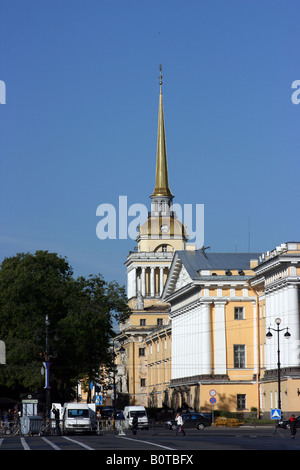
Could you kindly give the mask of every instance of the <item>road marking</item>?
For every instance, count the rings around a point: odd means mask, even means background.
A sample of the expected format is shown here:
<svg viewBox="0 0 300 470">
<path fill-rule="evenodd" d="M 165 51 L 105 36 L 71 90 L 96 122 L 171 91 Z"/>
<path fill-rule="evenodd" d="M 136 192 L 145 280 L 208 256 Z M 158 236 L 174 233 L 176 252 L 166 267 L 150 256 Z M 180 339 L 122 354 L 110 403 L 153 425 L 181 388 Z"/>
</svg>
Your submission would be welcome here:
<svg viewBox="0 0 300 470">
<path fill-rule="evenodd" d="M 135 439 L 121 436 L 116 436 L 121 438 L 137 442 L 145 443 L 155 446 L 163 448 L 169 450 L 175 450 L 175 449 L 161 445 L 151 442 L 142 440 Z"/>
<path fill-rule="evenodd" d="M 63 436 L 63 438 L 72 442 L 76 443 L 76 444 L 81 446 L 87 449 L 88 450 L 95 450 L 95 449 L 88 446 L 84 444 L 79 441 L 75 440 L 65 436 Z"/>
<path fill-rule="evenodd" d="M 22 436 L 21 438 L 21 442 L 24 449 L 25 450 L 30 450 L 30 448 L 26 441 Z"/>
<path fill-rule="evenodd" d="M 56 450 L 61 450 L 60 447 L 59 447 L 55 444 L 46 438 L 44 437 L 42 437 L 43 440 L 52 447 Z"/>
</svg>

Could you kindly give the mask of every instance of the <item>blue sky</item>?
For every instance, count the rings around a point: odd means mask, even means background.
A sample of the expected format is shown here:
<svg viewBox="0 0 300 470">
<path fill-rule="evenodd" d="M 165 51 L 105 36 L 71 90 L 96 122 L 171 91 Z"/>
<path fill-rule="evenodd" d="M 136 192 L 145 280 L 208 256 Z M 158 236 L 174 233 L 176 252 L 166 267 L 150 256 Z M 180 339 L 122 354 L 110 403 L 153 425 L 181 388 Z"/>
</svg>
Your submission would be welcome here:
<svg viewBox="0 0 300 470">
<path fill-rule="evenodd" d="M 299 24 L 300 4 L 298 0 L 48 0 L 0 0 L 0 79 L 6 83 L 6 104 L 0 106 L 1 202 L 0 262 L 7 256 L 44 249 L 67 257 L 76 275 L 102 274 L 108 280 L 126 281 L 124 261 L 135 245 L 135 240 L 99 240 L 96 235 L 98 204 L 109 203 L 118 208 L 119 195 L 126 195 L 129 204 L 140 203 L 150 206 L 150 196 L 154 189 L 159 86 L 159 63 L 163 65 L 163 90 L 170 187 L 178 204 L 204 204 L 205 212 L 204 242 L 215 252 L 248 251 L 250 238 L 250 251 L 265 251 L 287 241 L 299 241 L 299 166 L 300 106 L 291 103 L 292 81 L 300 79 L 299 45 L 300 41 Z"/>
</svg>

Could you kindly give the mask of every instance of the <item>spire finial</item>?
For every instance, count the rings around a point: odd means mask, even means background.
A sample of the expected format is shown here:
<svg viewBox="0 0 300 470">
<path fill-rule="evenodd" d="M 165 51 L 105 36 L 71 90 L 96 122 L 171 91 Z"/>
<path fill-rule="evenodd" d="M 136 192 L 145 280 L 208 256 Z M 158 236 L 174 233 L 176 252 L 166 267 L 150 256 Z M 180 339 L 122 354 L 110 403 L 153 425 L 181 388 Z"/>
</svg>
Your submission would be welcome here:
<svg viewBox="0 0 300 470">
<path fill-rule="evenodd" d="M 158 196 L 161 197 L 173 198 L 172 194 L 169 187 L 168 176 L 168 168 L 167 161 L 166 142 L 164 122 L 163 102 L 162 89 L 162 67 L 160 63 L 160 77 L 159 75 L 160 83 L 159 107 L 158 120 L 158 129 L 157 148 L 156 171 L 156 177 L 155 188 L 152 197 Z"/>
</svg>

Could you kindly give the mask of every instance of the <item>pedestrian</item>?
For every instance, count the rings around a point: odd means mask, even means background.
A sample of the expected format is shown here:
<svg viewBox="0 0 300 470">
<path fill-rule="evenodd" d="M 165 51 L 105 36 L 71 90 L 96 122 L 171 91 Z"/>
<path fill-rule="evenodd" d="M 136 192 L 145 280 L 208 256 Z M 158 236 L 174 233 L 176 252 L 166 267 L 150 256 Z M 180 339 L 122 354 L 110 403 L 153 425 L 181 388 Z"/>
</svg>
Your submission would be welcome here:
<svg viewBox="0 0 300 470">
<path fill-rule="evenodd" d="M 132 422 L 132 431 L 135 436 L 137 432 L 138 423 L 138 419 L 136 414 L 134 414 Z"/>
<path fill-rule="evenodd" d="M 297 431 L 296 426 L 296 419 L 294 414 L 292 414 L 289 420 L 291 436 L 293 439 L 295 436 Z"/>
<path fill-rule="evenodd" d="M 125 419 L 124 415 L 122 411 L 120 411 L 120 412 L 117 416 L 118 423 L 117 426 L 119 429 L 119 433 L 120 435 L 124 435 L 124 429 Z"/>
<path fill-rule="evenodd" d="M 60 413 L 58 409 L 57 409 L 54 404 L 52 411 L 54 415 L 56 426 L 56 435 L 60 435 Z"/>
<path fill-rule="evenodd" d="M 178 412 L 176 415 L 175 419 L 176 423 L 176 437 L 179 434 L 183 434 L 185 437 L 185 432 L 183 428 L 183 420 L 181 414 Z"/>
</svg>

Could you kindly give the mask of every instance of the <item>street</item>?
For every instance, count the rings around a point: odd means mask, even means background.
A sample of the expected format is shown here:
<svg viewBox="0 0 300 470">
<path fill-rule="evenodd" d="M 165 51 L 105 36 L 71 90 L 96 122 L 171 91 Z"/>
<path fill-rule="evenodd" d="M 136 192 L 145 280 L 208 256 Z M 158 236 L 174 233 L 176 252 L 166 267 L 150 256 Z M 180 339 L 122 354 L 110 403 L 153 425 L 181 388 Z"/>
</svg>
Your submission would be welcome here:
<svg viewBox="0 0 300 470">
<path fill-rule="evenodd" d="M 277 429 L 275 432 L 275 427 L 246 427 L 242 426 L 238 428 L 221 428 L 211 427 L 201 431 L 186 429 L 186 436 L 176 436 L 175 432 L 162 427 L 151 429 L 147 431 L 139 431 L 135 437 L 130 431 L 126 431 L 125 435 L 120 435 L 116 432 L 104 432 L 100 435 L 41 436 L 8 436 L 0 438 L 0 450 L 98 450 L 103 451 L 98 458 L 104 459 L 107 464 L 119 464 L 123 463 L 121 459 L 125 455 L 132 458 L 142 455 L 144 459 L 152 457 L 152 464 L 161 464 L 164 455 L 192 455 L 193 459 L 189 463 L 195 463 L 199 456 L 197 451 L 210 450 L 296 450 L 300 450 L 300 433 L 296 434 L 295 439 L 291 439 L 289 430 Z M 154 455 L 160 455 L 160 462 L 156 461 Z M 120 459 L 117 463 L 116 459 Z"/>
</svg>

